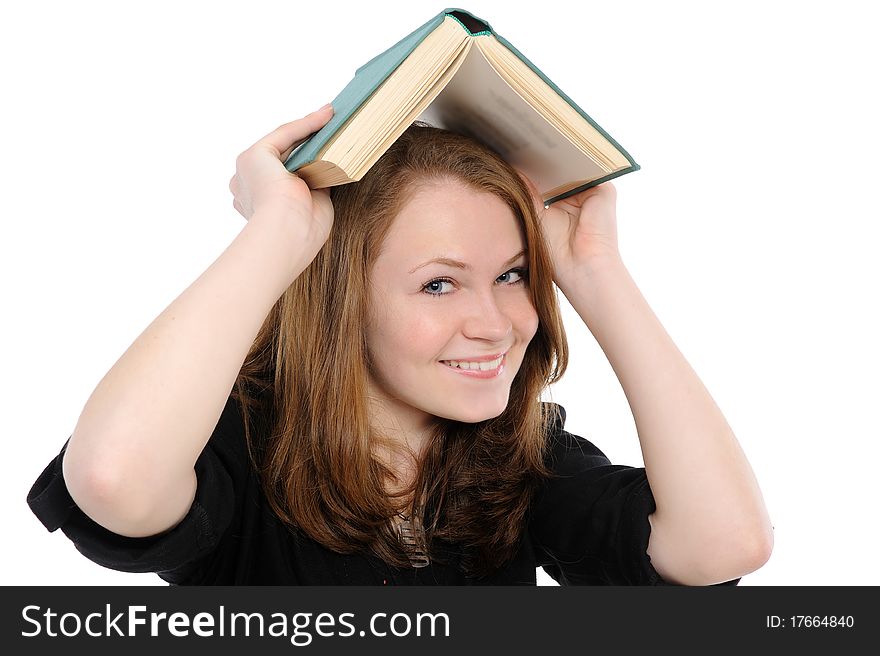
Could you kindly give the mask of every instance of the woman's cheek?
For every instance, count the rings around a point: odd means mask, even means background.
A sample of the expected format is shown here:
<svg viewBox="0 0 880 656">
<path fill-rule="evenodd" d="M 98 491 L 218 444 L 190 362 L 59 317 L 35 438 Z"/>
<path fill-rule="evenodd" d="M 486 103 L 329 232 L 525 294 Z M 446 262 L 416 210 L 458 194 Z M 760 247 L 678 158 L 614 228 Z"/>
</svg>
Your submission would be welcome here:
<svg viewBox="0 0 880 656">
<path fill-rule="evenodd" d="M 536 309 L 532 303 L 530 298 L 526 295 L 522 300 L 517 309 L 517 327 L 522 337 L 528 341 L 536 334 L 539 324 L 539 318 Z"/>
<path fill-rule="evenodd" d="M 539 318 L 537 313 L 532 306 L 531 313 L 531 329 L 529 335 L 529 340 L 533 338 L 537 331 L 539 324 Z"/>
<path fill-rule="evenodd" d="M 432 308 L 426 308 L 417 304 L 412 304 L 401 311 L 395 312 L 389 326 L 389 331 L 394 333 L 396 342 L 400 351 L 418 354 L 425 351 L 434 353 L 444 345 L 438 342 L 443 328 L 443 314 Z"/>
</svg>

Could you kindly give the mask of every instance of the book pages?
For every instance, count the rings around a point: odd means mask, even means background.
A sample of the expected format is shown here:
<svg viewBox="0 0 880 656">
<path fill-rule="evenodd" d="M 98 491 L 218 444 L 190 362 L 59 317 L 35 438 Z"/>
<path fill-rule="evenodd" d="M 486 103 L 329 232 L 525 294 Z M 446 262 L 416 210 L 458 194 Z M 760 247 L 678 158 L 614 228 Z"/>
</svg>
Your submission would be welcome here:
<svg viewBox="0 0 880 656">
<path fill-rule="evenodd" d="M 500 77 L 478 47 L 472 47 L 457 73 L 419 118 L 433 125 L 472 136 L 491 147 L 512 165 L 523 170 L 540 190 L 545 200 L 553 195 L 548 193 L 572 182 L 573 175 L 580 179 L 589 180 L 601 178 L 610 172 L 591 156 L 581 151 Z M 474 37 L 479 39 L 492 37 Z"/>
</svg>

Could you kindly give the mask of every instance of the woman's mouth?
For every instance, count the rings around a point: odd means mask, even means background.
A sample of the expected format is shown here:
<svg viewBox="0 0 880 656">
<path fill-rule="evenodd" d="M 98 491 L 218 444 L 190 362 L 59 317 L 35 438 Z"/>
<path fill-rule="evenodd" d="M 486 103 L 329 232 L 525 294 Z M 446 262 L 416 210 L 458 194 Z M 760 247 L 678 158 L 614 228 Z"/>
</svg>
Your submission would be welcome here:
<svg viewBox="0 0 880 656">
<path fill-rule="evenodd" d="M 491 361 L 484 361 L 480 362 L 472 361 L 459 361 L 451 360 L 439 361 L 443 366 L 453 372 L 473 378 L 486 379 L 498 377 L 502 372 L 506 363 L 506 353 Z"/>
</svg>

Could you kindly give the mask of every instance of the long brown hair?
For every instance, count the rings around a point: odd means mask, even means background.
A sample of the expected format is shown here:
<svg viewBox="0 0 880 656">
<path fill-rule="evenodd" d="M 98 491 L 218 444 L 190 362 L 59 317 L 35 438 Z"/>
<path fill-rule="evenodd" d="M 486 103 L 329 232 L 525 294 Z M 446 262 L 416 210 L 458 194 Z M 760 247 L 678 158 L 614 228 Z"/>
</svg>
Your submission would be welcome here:
<svg viewBox="0 0 880 656">
<path fill-rule="evenodd" d="M 371 429 L 366 394 L 370 361 L 362 328 L 368 322 L 368 276 L 392 221 L 421 183 L 444 179 L 458 180 L 478 191 L 494 194 L 506 203 L 524 228 L 528 261 L 528 290 L 540 322 L 511 387 L 508 406 L 499 417 L 472 424 L 438 418 L 412 483 L 405 491 L 407 498 L 422 500 L 412 511 L 422 519 L 431 560 L 441 560 L 432 540 L 443 540 L 461 549 L 463 570 L 471 577 L 485 576 L 511 558 L 518 548 L 534 491 L 549 474 L 544 460 L 548 429 L 557 417 L 542 410 L 540 393 L 564 374 L 568 361 L 567 343 L 552 279 L 552 266 L 529 191 L 514 169 L 490 149 L 468 137 L 417 122 L 410 126 L 359 182 L 331 188 L 334 222 L 329 238 L 316 257 L 281 296 L 268 315 L 240 371 L 233 393 L 242 405 L 249 451 L 272 509 L 293 531 L 299 530 L 338 553 L 372 553 L 391 565 L 406 567 L 410 562 L 389 521 L 400 510 L 384 483 L 397 477 L 375 456 L 375 445 L 389 443 Z"/>
</svg>

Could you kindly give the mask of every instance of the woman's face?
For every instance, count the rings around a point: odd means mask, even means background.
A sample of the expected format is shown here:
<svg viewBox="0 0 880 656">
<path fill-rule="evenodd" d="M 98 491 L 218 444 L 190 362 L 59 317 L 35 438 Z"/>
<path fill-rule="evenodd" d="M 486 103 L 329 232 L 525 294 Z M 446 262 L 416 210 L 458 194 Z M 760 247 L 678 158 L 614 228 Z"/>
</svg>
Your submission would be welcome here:
<svg viewBox="0 0 880 656">
<path fill-rule="evenodd" d="M 422 186 L 395 218 L 370 275 L 370 321 L 366 329 L 367 343 L 374 367 L 367 383 L 381 422 L 409 432 L 424 430 L 436 416 L 469 423 L 495 418 L 506 409 L 511 385 L 539 323 L 529 296 L 526 277 L 527 257 L 522 229 L 516 217 L 502 200 L 491 194 L 476 191 L 460 182 L 448 180 Z M 488 371 L 470 371 L 450 366 L 453 360 L 473 368 L 476 362 L 490 367 Z M 438 257 L 457 262 L 434 262 Z"/>
</svg>

